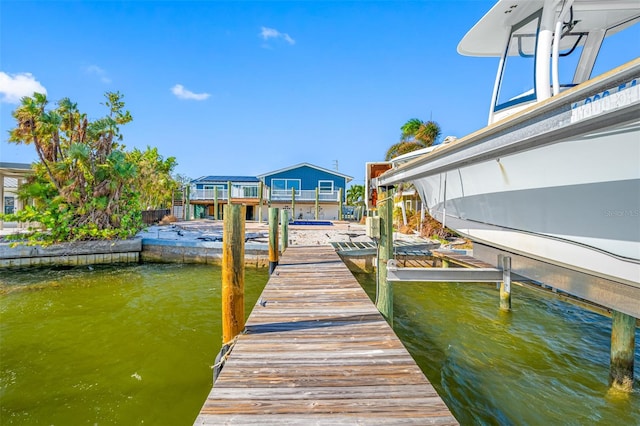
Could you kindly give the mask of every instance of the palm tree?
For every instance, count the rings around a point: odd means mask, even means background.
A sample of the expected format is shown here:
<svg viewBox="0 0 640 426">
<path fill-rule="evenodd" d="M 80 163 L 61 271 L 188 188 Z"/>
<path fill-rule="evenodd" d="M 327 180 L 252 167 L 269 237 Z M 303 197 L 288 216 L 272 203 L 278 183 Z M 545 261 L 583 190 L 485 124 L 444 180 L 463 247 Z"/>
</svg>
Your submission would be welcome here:
<svg viewBox="0 0 640 426">
<path fill-rule="evenodd" d="M 394 158 L 407 153 L 432 146 L 441 134 L 440 126 L 432 120 L 425 122 L 417 118 L 411 118 L 401 128 L 401 136 L 400 141 L 389 148 L 384 159 L 388 161 Z M 401 200 L 403 191 L 409 189 L 413 185 L 407 184 L 399 184 L 397 188 L 397 195 Z M 401 207 L 403 223 L 406 227 L 407 221 L 406 209 L 403 201 Z"/>
<path fill-rule="evenodd" d="M 360 220 L 364 205 L 365 201 L 365 185 L 360 185 L 354 184 L 348 189 L 346 193 L 346 197 L 347 205 L 351 205 L 356 206 L 355 213 L 357 220 Z"/>
<path fill-rule="evenodd" d="M 436 122 L 432 121 L 425 122 L 413 117 L 405 123 L 401 128 L 401 136 L 400 141 L 389 148 L 385 156 L 385 160 L 390 160 L 398 156 L 420 149 L 432 146 L 441 134 L 440 126 Z"/>
<path fill-rule="evenodd" d="M 346 199 L 347 205 L 361 205 L 364 201 L 365 188 L 364 185 L 353 185 L 346 191 Z"/>
</svg>

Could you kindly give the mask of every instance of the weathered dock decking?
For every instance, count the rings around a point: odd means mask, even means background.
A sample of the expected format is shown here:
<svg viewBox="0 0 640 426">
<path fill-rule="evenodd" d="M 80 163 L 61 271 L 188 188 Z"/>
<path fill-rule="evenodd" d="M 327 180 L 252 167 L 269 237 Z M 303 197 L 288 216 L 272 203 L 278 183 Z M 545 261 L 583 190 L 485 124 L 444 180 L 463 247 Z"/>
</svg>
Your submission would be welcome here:
<svg viewBox="0 0 640 426">
<path fill-rule="evenodd" d="M 346 425 L 389 424 L 444 425 L 458 423 L 410 355 L 331 246 L 293 247 L 287 249 L 247 322 L 246 333 L 240 336 L 196 421 L 195 425 L 253 424 Z"/>
</svg>

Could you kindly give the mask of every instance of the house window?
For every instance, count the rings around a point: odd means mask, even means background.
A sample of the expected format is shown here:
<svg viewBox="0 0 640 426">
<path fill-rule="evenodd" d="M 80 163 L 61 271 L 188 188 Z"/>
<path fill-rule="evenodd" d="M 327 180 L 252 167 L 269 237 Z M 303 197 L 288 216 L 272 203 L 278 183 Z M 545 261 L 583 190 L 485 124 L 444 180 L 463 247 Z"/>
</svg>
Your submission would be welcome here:
<svg viewBox="0 0 640 426">
<path fill-rule="evenodd" d="M 332 181 L 323 180 L 319 180 L 318 183 L 319 192 L 324 193 L 332 193 L 334 189 L 334 182 Z"/>
<path fill-rule="evenodd" d="M 15 199 L 13 196 L 5 196 L 4 201 L 4 214 L 13 214 L 15 205 L 14 203 Z"/>
<path fill-rule="evenodd" d="M 275 178 L 271 180 L 272 189 L 277 190 L 291 190 L 292 188 L 299 192 L 300 188 L 300 179 L 275 179 Z"/>
</svg>

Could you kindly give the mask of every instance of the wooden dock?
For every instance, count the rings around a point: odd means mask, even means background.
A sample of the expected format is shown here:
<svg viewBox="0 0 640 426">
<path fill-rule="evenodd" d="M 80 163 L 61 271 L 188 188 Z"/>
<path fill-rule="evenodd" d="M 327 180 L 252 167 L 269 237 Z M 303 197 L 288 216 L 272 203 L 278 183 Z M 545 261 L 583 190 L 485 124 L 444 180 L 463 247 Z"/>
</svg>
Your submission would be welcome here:
<svg viewBox="0 0 640 426">
<path fill-rule="evenodd" d="M 287 249 L 247 322 L 246 333 L 239 337 L 196 421 L 196 425 L 282 424 L 293 425 L 378 425 L 382 424 L 449 425 L 458 423 L 392 330 L 331 246 L 292 246 Z"/>
</svg>

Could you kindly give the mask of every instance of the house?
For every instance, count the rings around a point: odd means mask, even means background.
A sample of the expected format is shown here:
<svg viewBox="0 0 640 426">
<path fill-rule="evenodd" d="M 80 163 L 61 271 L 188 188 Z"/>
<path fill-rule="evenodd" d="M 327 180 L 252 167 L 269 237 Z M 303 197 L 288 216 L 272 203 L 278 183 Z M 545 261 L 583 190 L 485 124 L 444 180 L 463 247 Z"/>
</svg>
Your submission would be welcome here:
<svg viewBox="0 0 640 426">
<path fill-rule="evenodd" d="M 241 203 L 247 205 L 246 220 L 268 221 L 268 206 L 291 211 L 289 218 L 301 220 L 336 220 L 341 218 L 340 212 L 346 192 L 346 185 L 352 178 L 339 172 L 326 169 L 307 163 L 302 163 L 256 176 L 204 176 L 192 181 L 189 199 L 193 209 L 193 217 L 221 219 L 223 212 L 222 206 L 229 202 L 229 192 L 232 203 Z"/>
<path fill-rule="evenodd" d="M 0 162 L 0 213 L 9 214 L 15 213 L 22 208 L 22 203 L 17 196 L 18 190 L 21 184 L 25 181 L 28 176 L 32 174 L 31 164 L 19 163 L 14 163 Z M 0 229 L 3 229 L 4 222 L 0 221 Z"/>
<path fill-rule="evenodd" d="M 257 219 L 259 213 L 257 208 L 261 205 L 262 199 L 260 192 L 261 188 L 261 182 L 257 177 L 247 176 L 204 176 L 192 181 L 191 191 L 189 195 L 190 203 L 193 207 L 193 217 L 198 218 L 210 217 L 218 219 L 223 217 L 223 206 L 229 202 L 245 204 L 247 206 L 246 219 L 251 220 Z"/>
<path fill-rule="evenodd" d="M 335 171 L 326 169 L 307 163 L 303 163 L 259 175 L 258 177 L 263 183 L 268 192 L 267 198 L 271 206 L 290 211 L 293 220 L 336 220 L 341 218 L 340 212 L 346 192 L 346 186 L 353 178 Z"/>
</svg>

